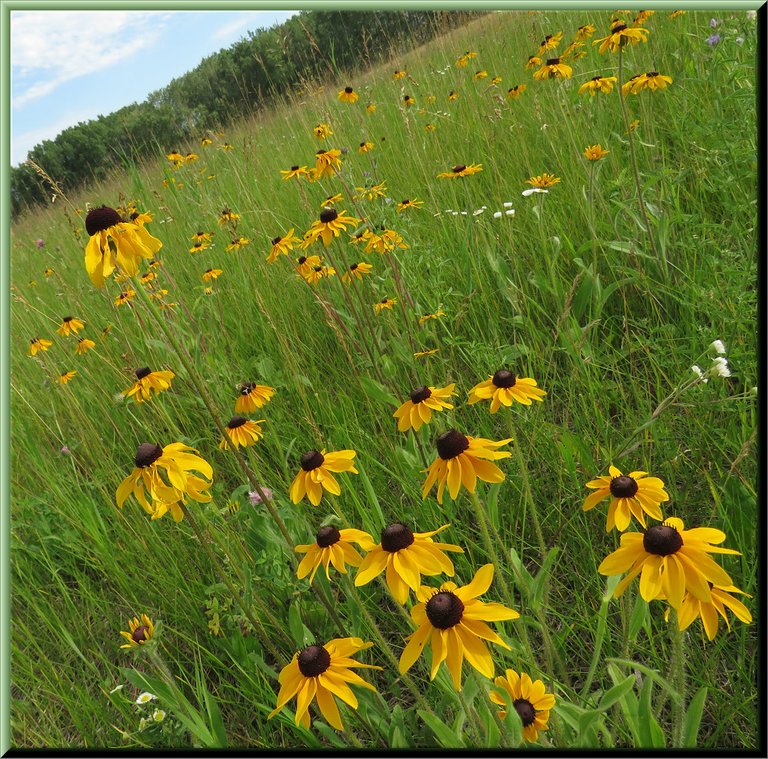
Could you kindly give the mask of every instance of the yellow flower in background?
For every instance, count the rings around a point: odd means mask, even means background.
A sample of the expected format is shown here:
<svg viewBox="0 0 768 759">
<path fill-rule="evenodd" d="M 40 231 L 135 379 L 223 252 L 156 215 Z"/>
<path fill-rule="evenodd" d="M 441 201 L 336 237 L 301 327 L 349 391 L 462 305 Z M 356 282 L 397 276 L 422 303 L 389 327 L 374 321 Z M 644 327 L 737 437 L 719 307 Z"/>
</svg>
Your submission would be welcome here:
<svg viewBox="0 0 768 759">
<path fill-rule="evenodd" d="M 436 131 L 436 127 L 435 125 L 431 123 L 427 123 L 424 127 L 425 131 L 432 132 Z"/>
<path fill-rule="evenodd" d="M 153 372 L 149 367 L 143 367 L 135 370 L 136 381 L 133 386 L 123 393 L 124 398 L 129 398 L 141 403 L 150 399 L 153 393 L 158 394 L 170 388 L 171 382 L 175 375 L 172 371 L 165 370 Z"/>
<path fill-rule="evenodd" d="M 365 275 L 370 274 L 373 268 L 371 264 L 364 262 L 358 262 L 350 265 L 342 277 L 342 281 L 350 285 L 353 277 L 361 281 Z"/>
<path fill-rule="evenodd" d="M 488 72 L 485 70 L 478 70 L 473 76 L 473 80 L 478 81 L 488 77 Z"/>
<path fill-rule="evenodd" d="M 343 90 L 339 91 L 338 96 L 337 95 L 339 101 L 349 103 L 353 103 L 357 102 L 359 96 L 358 95 L 351 86 L 346 86 Z"/>
<path fill-rule="evenodd" d="M 687 12 L 684 10 L 676 10 L 669 14 L 669 19 L 672 20 L 677 18 L 680 16 L 685 14 Z"/>
<path fill-rule="evenodd" d="M 501 83 L 502 81 L 502 77 L 500 76 L 494 76 L 491 80 L 491 85 L 497 85 Z"/>
<path fill-rule="evenodd" d="M 491 400 L 490 414 L 496 413 L 502 405 L 509 407 L 515 402 L 525 405 L 532 405 L 533 400 L 542 402 L 547 393 L 538 387 L 536 380 L 529 378 L 523 378 L 519 377 L 509 370 L 501 369 L 494 373 L 492 377 L 474 386 L 469 392 L 469 405 L 485 400 Z"/>
<path fill-rule="evenodd" d="M 398 302 L 396 298 L 384 298 L 379 302 L 373 305 L 376 314 L 380 314 L 383 309 L 392 310 L 394 305 Z"/>
<path fill-rule="evenodd" d="M 587 91 L 592 96 L 596 95 L 599 91 L 606 94 L 612 92 L 614 85 L 618 77 L 610 76 L 607 77 L 598 75 L 584 83 L 579 87 L 578 94 L 583 94 Z"/>
<path fill-rule="evenodd" d="M 68 371 L 61 374 L 59 376 L 57 379 L 57 382 L 62 385 L 67 384 L 72 380 L 78 371 L 74 370 L 72 371 Z"/>
<path fill-rule="evenodd" d="M 128 643 L 120 646 L 121 649 L 127 649 L 139 647 L 152 638 L 155 629 L 152 620 L 145 614 L 141 614 L 141 621 L 137 616 L 129 621 L 129 631 L 121 631 L 120 635 L 127 639 Z"/>
<path fill-rule="evenodd" d="M 337 193 L 327 197 L 320 205 L 321 210 L 327 206 L 333 206 L 337 203 L 344 201 L 344 195 L 341 193 Z"/>
<path fill-rule="evenodd" d="M 366 112 L 369 113 L 374 113 L 376 110 L 377 106 L 373 103 L 369 103 L 366 107 Z"/>
<path fill-rule="evenodd" d="M 406 71 L 402 70 L 395 70 L 393 74 L 393 78 L 394 80 L 398 80 L 404 78 L 406 75 Z"/>
<path fill-rule="evenodd" d="M 657 521 L 664 521 L 660 504 L 669 500 L 669 496 L 661 479 L 654 477 L 648 477 L 645 471 L 633 471 L 628 475 L 623 475 L 621 471 L 611 465 L 609 469 L 609 476 L 601 476 L 587 483 L 586 487 L 596 491 L 585 498 L 582 509 L 587 511 L 595 507 L 600 501 L 609 496 L 611 497 L 605 531 L 610 532 L 616 527 L 621 533 L 628 528 L 632 515 L 645 528 L 645 513 Z"/>
<path fill-rule="evenodd" d="M 309 284 L 315 287 L 321 279 L 331 277 L 336 275 L 336 271 L 333 267 L 329 267 L 323 264 L 318 264 L 313 266 L 304 274 L 302 274 L 303 279 Z"/>
<path fill-rule="evenodd" d="M 224 271 L 220 269 L 208 268 L 202 276 L 203 281 L 209 282 L 217 279 Z"/>
<path fill-rule="evenodd" d="M 363 154 L 369 152 L 374 149 L 374 143 L 368 141 L 364 141 L 359 144 L 358 153 Z"/>
<path fill-rule="evenodd" d="M 212 140 L 208 137 L 202 137 L 200 141 L 201 146 L 205 147 L 211 144 L 212 144 Z"/>
<path fill-rule="evenodd" d="M 437 175 L 437 178 L 450 179 L 456 179 L 456 178 L 469 176 L 478 173 L 482 171 L 482 164 L 473 164 L 467 165 L 459 164 L 452 167 L 451 171 L 447 172 L 443 172 Z"/>
<path fill-rule="evenodd" d="M 270 253 L 267 259 L 268 263 L 274 263 L 277 259 L 279 255 L 287 255 L 297 245 L 302 241 L 294 234 L 294 228 L 291 228 L 284 236 L 277 236 L 270 241 L 271 247 Z"/>
<path fill-rule="evenodd" d="M 452 404 L 448 403 L 446 399 L 454 395 L 455 383 L 441 388 L 429 386 L 421 386 L 410 392 L 410 398 L 397 409 L 393 415 L 398 421 L 398 430 L 405 432 L 412 428 L 418 431 L 423 424 L 428 424 L 431 420 L 433 411 L 440 411 L 453 408 Z"/>
<path fill-rule="evenodd" d="M 237 223 L 241 219 L 240 215 L 232 211 L 226 206 L 220 213 L 218 220 L 219 225 L 224 225 L 233 222 Z"/>
<path fill-rule="evenodd" d="M 596 27 L 590 24 L 586 24 L 579 27 L 576 34 L 576 39 L 581 41 L 589 39 L 596 31 Z"/>
<path fill-rule="evenodd" d="M 281 170 L 280 172 L 283 176 L 283 180 L 298 179 L 302 178 L 307 176 L 307 166 L 294 165 L 288 170 Z"/>
<path fill-rule="evenodd" d="M 86 338 L 80 338 L 76 346 L 75 351 L 77 355 L 83 355 L 95 347 L 95 343 L 93 340 Z"/>
<path fill-rule="evenodd" d="M 541 175 L 534 176 L 527 180 L 525 184 L 529 184 L 536 188 L 542 189 L 551 187 L 561 181 L 560 178 L 545 172 Z"/>
<path fill-rule="evenodd" d="M 315 243 L 318 239 L 322 239 L 323 244 L 325 247 L 329 246 L 334 237 L 338 237 L 342 231 L 346 231 L 347 225 L 358 224 L 358 219 L 350 216 L 346 216 L 346 211 L 337 212 L 333 207 L 326 207 L 321 212 L 318 220 L 313 223 L 305 236 L 305 240 L 301 243 L 301 247 L 305 248 Z"/>
<path fill-rule="evenodd" d="M 436 442 L 438 457 L 426 471 L 427 477 L 422 488 L 422 498 L 426 498 L 433 486 L 438 483 L 437 502 L 442 504 L 444 490 L 447 483 L 451 498 L 455 500 L 462 485 L 471 493 L 475 492 L 477 479 L 492 483 L 502 482 L 505 478 L 501 468 L 490 462 L 510 457 L 512 453 L 496 450 L 512 441 L 511 438 L 500 441 L 471 437 L 452 429 L 441 435 Z"/>
<path fill-rule="evenodd" d="M 198 155 L 196 153 L 190 152 L 185 155 L 185 162 L 188 163 L 196 161 L 198 159 Z"/>
<path fill-rule="evenodd" d="M 44 270 L 44 274 L 46 278 L 52 276 L 55 272 L 52 268 L 48 267 Z"/>
<path fill-rule="evenodd" d="M 267 420 L 263 419 L 253 421 L 241 416 L 233 416 L 225 427 L 234 448 L 252 446 L 263 436 L 263 431 L 259 425 Z M 225 435 L 219 443 L 219 448 L 225 450 L 229 450 L 230 445 Z"/>
<path fill-rule="evenodd" d="M 486 564 L 477 570 L 470 584 L 459 587 L 453 582 L 444 583 L 439 590 L 423 585 L 417 593 L 418 603 L 411 608 L 410 614 L 418 629 L 408 637 L 399 662 L 399 670 L 402 675 L 410 669 L 422 653 L 427 643 L 431 644 L 432 654 L 430 680 L 434 680 L 441 663 L 445 661 L 456 691 L 461 691 L 462 667 L 464 659 L 485 677 L 492 678 L 494 674 L 494 664 L 485 642 L 491 642 L 509 650 L 510 648 L 486 623 L 492 621 L 519 619 L 520 613 L 498 603 L 484 603 L 477 598 L 488 590 L 493 579 L 494 569 L 493 564 Z"/>
<path fill-rule="evenodd" d="M 439 347 L 434 349 L 430 349 L 423 351 L 418 351 L 413 354 L 414 358 L 418 359 L 434 355 L 439 351 Z"/>
<path fill-rule="evenodd" d="M 557 47 L 561 41 L 563 36 L 562 31 L 553 34 L 547 34 L 540 44 L 537 54 L 540 56 L 544 53 Z"/>
<path fill-rule="evenodd" d="M 450 91 L 447 98 L 449 102 L 450 102 L 454 101 L 458 99 L 458 93 L 452 90 L 453 91 Z"/>
<path fill-rule="evenodd" d="M 608 51 L 612 53 L 617 52 L 628 44 L 636 45 L 640 42 L 647 42 L 648 30 L 642 27 L 629 27 L 620 20 L 612 25 L 609 35 L 603 38 L 593 41 L 593 45 L 599 44 L 599 53 L 603 54 Z"/>
<path fill-rule="evenodd" d="M 416 199 L 405 199 L 398 203 L 396 210 L 399 214 L 400 213 L 409 208 L 416 208 L 423 205 L 423 201 Z"/>
<path fill-rule="evenodd" d="M 651 91 L 664 89 L 673 81 L 671 77 L 663 75 L 656 71 L 652 71 L 645 73 L 636 75 L 629 80 L 622 87 L 622 94 L 636 94 L 646 89 Z"/>
<path fill-rule="evenodd" d="M 385 580 L 397 603 L 405 604 L 411 590 L 419 592 L 421 575 L 430 576 L 441 574 L 454 575 L 454 565 L 445 552 L 454 552 L 463 553 L 463 549 L 455 544 L 437 543 L 432 540 L 433 536 L 446 529 L 451 525 L 445 525 L 433 531 L 421 533 L 415 533 L 403 523 L 395 522 L 381 531 L 381 544 L 365 547 L 368 552 L 359 567 L 355 579 L 355 586 L 364 586 L 386 570 Z"/>
<path fill-rule="evenodd" d="M 313 134 L 316 138 L 321 139 L 325 139 L 330 136 L 334 134 L 329 125 L 325 123 L 318 123 L 313 129 Z"/>
<path fill-rule="evenodd" d="M 184 158 L 179 152 L 174 150 L 167 154 L 166 155 L 167 160 L 174 164 L 177 167 L 183 164 Z"/>
<path fill-rule="evenodd" d="M 573 72 L 572 67 L 562 62 L 560 57 L 547 59 L 541 68 L 533 74 L 534 78 L 538 80 L 557 78 L 570 78 Z"/>
<path fill-rule="evenodd" d="M 440 317 L 445 315 L 445 311 L 439 310 L 434 313 L 422 315 L 419 319 L 419 324 L 422 325 L 430 320 L 436 319 Z"/>
<path fill-rule="evenodd" d="M 537 67 L 542 65 L 542 58 L 538 56 L 534 55 L 529 57 L 527 62 L 524 67 L 529 70 Z"/>
<path fill-rule="evenodd" d="M 633 21 L 633 26 L 640 26 L 653 15 L 654 15 L 655 11 L 653 10 L 640 10 L 635 17 Z"/>
<path fill-rule="evenodd" d="M 333 177 L 341 167 L 341 151 L 337 149 L 321 150 L 316 152 L 316 162 L 314 180 L 320 179 L 327 175 Z"/>
<path fill-rule="evenodd" d="M 585 158 L 590 161 L 595 161 L 600 160 L 610 153 L 610 151 L 604 150 L 600 144 L 598 144 L 585 148 L 584 153 Z"/>
<path fill-rule="evenodd" d="M 416 101 L 413 97 L 409 95 L 405 95 L 403 98 L 403 102 L 405 107 L 410 107 L 414 105 Z"/>
<path fill-rule="evenodd" d="M 250 239 L 240 236 L 233 239 L 228 246 L 224 249 L 228 252 L 235 250 L 237 250 L 250 244 Z"/>
<path fill-rule="evenodd" d="M 358 473 L 354 466 L 353 460 L 356 455 L 355 450 L 344 450 L 326 453 L 324 448 L 322 452 L 313 449 L 303 454 L 300 461 L 300 470 L 291 484 L 289 493 L 293 503 L 298 504 L 306 495 L 312 504 L 316 506 L 320 503 L 324 490 L 334 495 L 340 495 L 341 489 L 333 474 L 343 472 Z"/>
<path fill-rule="evenodd" d="M 308 708 L 316 698 L 318 707 L 324 719 L 335 729 L 344 730 L 343 725 L 334 696 L 339 698 L 354 709 L 358 708 L 358 702 L 349 685 L 359 685 L 375 692 L 375 688 L 350 669 L 355 668 L 381 669 L 381 667 L 361 663 L 350 658 L 360 651 L 371 647 L 374 643 L 366 642 L 359 638 L 342 638 L 332 640 L 322 646 L 314 644 L 303 649 L 295 655 L 289 664 L 281 670 L 278 680 L 280 685 L 276 708 L 268 716 L 268 720 L 273 717 L 295 696 L 297 700 L 295 724 L 308 729 L 311 724 Z"/>
<path fill-rule="evenodd" d="M 320 257 L 315 255 L 309 256 L 305 256 L 301 255 L 296 261 L 296 268 L 297 272 L 302 278 L 306 279 L 316 266 L 321 266 L 321 261 Z"/>
<path fill-rule="evenodd" d="M 270 401 L 276 390 L 269 386 L 261 385 L 251 382 L 246 382 L 240 388 L 240 393 L 235 404 L 235 411 L 237 414 L 250 413 L 263 406 Z"/>
<path fill-rule="evenodd" d="M 527 89 L 527 85 L 517 85 L 507 90 L 507 99 L 516 99 L 520 97 L 523 92 Z"/>
<path fill-rule="evenodd" d="M 538 741 L 538 733 L 548 729 L 549 712 L 555 706 L 555 695 L 546 692 L 546 685 L 540 680 L 533 681 L 527 673 L 522 672 L 518 674 L 515 670 L 507 669 L 504 677 L 498 675 L 493 682 L 500 690 L 490 690 L 490 698 L 493 703 L 503 707 L 506 703 L 501 690 L 505 691 L 509 696 L 515 709 L 520 717 L 523 728 L 523 737 L 530 742 Z M 499 718 L 503 720 L 508 713 L 503 708 L 498 714 Z"/>
<path fill-rule="evenodd" d="M 728 586 L 721 586 L 713 585 L 710 589 L 711 598 L 709 602 L 700 600 L 690 593 L 686 593 L 681 605 L 677 612 L 679 630 L 685 630 L 699 617 L 709 641 L 713 641 L 718 631 L 719 623 L 718 614 L 724 619 L 727 628 L 730 632 L 730 624 L 726 609 L 730 609 L 739 620 L 748 625 L 752 622 L 752 615 L 744 604 L 731 594 L 736 593 L 751 597 L 732 585 Z"/>
<path fill-rule="evenodd" d="M 297 578 L 302 579 L 308 576 L 311 584 L 317 571 L 321 565 L 325 568 L 326 577 L 330 580 L 330 567 L 331 563 L 341 574 L 347 574 L 346 564 L 358 568 L 364 559 L 351 544 L 356 543 L 366 551 L 371 550 L 375 544 L 372 538 L 368 533 L 355 529 L 344 529 L 340 530 L 332 525 L 322 527 L 317 531 L 315 543 L 298 545 L 293 549 L 298 553 L 305 554 L 297 569 Z"/>
<path fill-rule="evenodd" d="M 65 316 L 62 321 L 61 325 L 57 328 L 56 332 L 65 337 L 71 334 L 76 334 L 79 330 L 84 328 L 84 322 L 75 317 L 69 316 Z"/>
</svg>

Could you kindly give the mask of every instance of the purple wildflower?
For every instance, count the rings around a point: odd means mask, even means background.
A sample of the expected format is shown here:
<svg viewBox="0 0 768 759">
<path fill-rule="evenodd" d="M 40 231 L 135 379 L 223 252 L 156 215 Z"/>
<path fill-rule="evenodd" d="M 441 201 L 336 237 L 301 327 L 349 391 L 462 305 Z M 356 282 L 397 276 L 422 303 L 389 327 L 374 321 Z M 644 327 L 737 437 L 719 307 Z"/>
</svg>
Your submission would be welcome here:
<svg viewBox="0 0 768 759">
<path fill-rule="evenodd" d="M 713 47 L 718 44 L 721 40 L 721 36 L 718 34 L 714 34 L 706 39 L 706 43 L 711 47 Z"/>
<path fill-rule="evenodd" d="M 249 492 L 249 499 L 252 505 L 258 505 L 262 503 L 262 499 L 257 490 L 253 491 Z M 261 490 L 268 500 L 273 500 L 273 492 L 270 488 L 262 486 Z"/>
<path fill-rule="evenodd" d="M 35 241 L 38 248 L 43 248 L 45 243 L 43 239 L 38 239 Z"/>
</svg>

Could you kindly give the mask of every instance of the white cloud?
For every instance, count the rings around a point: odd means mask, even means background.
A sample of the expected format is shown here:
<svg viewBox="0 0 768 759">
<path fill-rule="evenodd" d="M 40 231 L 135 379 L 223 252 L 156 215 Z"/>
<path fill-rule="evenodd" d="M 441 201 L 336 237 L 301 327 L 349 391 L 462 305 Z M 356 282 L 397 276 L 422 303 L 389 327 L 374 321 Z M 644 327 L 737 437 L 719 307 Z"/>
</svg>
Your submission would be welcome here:
<svg viewBox="0 0 768 759">
<path fill-rule="evenodd" d="M 262 14 L 252 13 L 244 13 L 241 17 L 237 18 L 222 26 L 213 33 L 211 38 L 218 42 L 222 42 L 228 40 L 234 36 L 244 28 L 256 20 L 254 17 Z"/>
<path fill-rule="evenodd" d="M 60 133 L 74 124 L 94 118 L 100 114 L 97 106 L 92 109 L 83 111 L 82 109 L 68 112 L 55 121 L 45 126 L 17 134 L 12 131 L 11 144 L 11 165 L 17 165 L 26 160 L 29 151 L 46 139 L 53 139 Z"/>
<path fill-rule="evenodd" d="M 173 14 L 167 12 L 121 11 L 13 11 L 11 17 L 12 105 L 17 108 L 50 93 L 63 83 L 111 66 L 154 42 L 160 29 Z"/>
</svg>

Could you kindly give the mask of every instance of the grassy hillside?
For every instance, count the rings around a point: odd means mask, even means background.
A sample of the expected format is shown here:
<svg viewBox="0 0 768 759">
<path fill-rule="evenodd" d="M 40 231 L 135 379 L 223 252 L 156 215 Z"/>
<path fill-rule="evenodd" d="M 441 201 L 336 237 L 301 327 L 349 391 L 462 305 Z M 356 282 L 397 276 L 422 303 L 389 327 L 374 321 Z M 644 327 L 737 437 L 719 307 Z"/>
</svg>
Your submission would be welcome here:
<svg viewBox="0 0 768 759">
<path fill-rule="evenodd" d="M 11 401 L 12 725 L 14 746 L 357 747 L 511 746 L 521 740 L 517 710 L 499 720 L 477 648 L 466 649 L 460 692 L 443 663 L 432 682 L 427 650 L 403 676 L 396 665 L 415 625 L 408 612 L 419 600 L 399 604 L 382 580 L 355 587 L 355 568 L 298 580 L 294 544 L 312 544 L 321 525 L 364 530 L 379 544 L 382 528 L 400 521 L 419 534 L 450 525 L 433 540 L 454 545 L 455 577 L 421 575 L 422 585 L 468 584 L 483 565 L 495 565 L 493 582 L 481 600 L 513 607 L 521 618 L 488 623 L 508 648 L 488 641 L 496 677 L 509 668 L 541 679 L 557 700 L 538 739 L 543 746 L 756 748 L 757 629 L 728 614 L 711 642 L 699 618 L 679 634 L 676 612 L 646 575 L 613 599 L 619 577 L 599 574 L 598 565 L 621 544 L 618 531 L 606 532 L 607 499 L 585 512 L 586 484 L 616 468 L 664 480 L 663 517 L 724 531 L 730 555 L 711 554 L 742 592 L 756 595 L 756 234 L 755 23 L 742 11 L 713 14 L 657 12 L 644 21 L 648 40 L 605 55 L 592 42 L 609 34 L 611 13 L 496 12 L 355 81 L 327 82 L 204 144 L 163 146 L 199 156 L 177 167 L 164 156 L 77 197 L 64 197 L 12 227 Z M 382 670 L 356 670 L 377 692 L 355 686 L 357 710 L 339 702 L 345 730 L 335 731 L 313 703 L 310 729 L 294 725 L 295 699 L 268 721 L 277 701 L 278 674 L 298 650 L 349 636 L 374 644 L 355 658 Z M 132 470 L 139 444 L 190 445 L 214 468 L 210 503 L 187 499 L 185 519 L 151 518 L 132 496 L 118 509 L 115 491 Z M 155 214 L 144 229 L 163 242 L 154 269 L 144 260 L 136 278 L 95 287 L 84 268 L 87 210 L 103 205 Z M 438 436 L 453 428 L 471 437 L 503 441 L 502 481 L 442 497 L 421 494 Z M 356 472 L 337 475 L 342 494 L 294 504 L 288 494 L 304 452 L 354 450 Z M 221 450 L 218 444 L 244 381 L 276 388 L 270 402 L 245 417 L 262 421 L 263 437 L 247 449 Z M 467 404 L 469 390 L 503 368 L 536 381 L 546 397 L 491 413 L 488 400 Z M 267 262 L 275 238 L 304 234 L 336 194 L 334 208 L 356 219 L 326 248 L 321 240 Z M 399 432 L 393 414 L 415 388 L 453 385 L 456 395 L 417 432 Z M 140 404 L 124 396 L 142 367 L 174 372 L 171 388 Z M 281 176 L 293 166 L 314 166 L 318 149 L 340 149 L 341 172 L 313 182 Z M 565 58 L 573 76 L 539 80 L 532 76 L 588 23 L 597 30 Z M 402 236 L 402 248 L 366 254 L 354 235 L 384 227 Z M 667 88 L 620 95 L 620 85 L 632 75 L 654 71 L 672 78 Z M 336 273 L 310 285 L 296 271 L 299 256 L 319 255 Z M 147 642 L 121 651 L 129 621 L 145 613 L 157 626 Z M 531 70 L 524 65 L 546 36 L 563 31 L 562 41 Z M 610 93 L 578 93 L 595 76 L 621 77 Z M 521 194 L 544 172 L 560 179 L 545 193 Z M 343 283 L 341 274 L 357 261 L 373 265 L 369 275 Z M 55 333 L 66 315 L 86 323 L 76 336 Z M 437 175 L 477 164 L 482 171 L 454 179 Z M 582 152 L 598 142 L 609 154 L 591 163 Z M 265 503 L 248 497 L 256 483 L 273 491 Z M 198 232 L 212 233 L 211 245 L 191 253 Z M 28 355 L 34 337 L 51 340 L 50 349 Z M 360 93 L 356 104 L 338 101 L 345 85 Z M 324 141 L 312 134 L 321 122 L 333 131 Z M 118 307 L 119 292 L 133 289 L 136 297 Z M 722 340 L 728 371 L 714 361 Z M 83 336 L 95 346 L 77 355 Z M 644 531 L 634 516 L 627 533 Z M 754 616 L 756 600 L 740 596 Z M 404 199 L 424 202 L 399 211 Z M 158 698 L 135 704 L 143 691 Z"/>
</svg>

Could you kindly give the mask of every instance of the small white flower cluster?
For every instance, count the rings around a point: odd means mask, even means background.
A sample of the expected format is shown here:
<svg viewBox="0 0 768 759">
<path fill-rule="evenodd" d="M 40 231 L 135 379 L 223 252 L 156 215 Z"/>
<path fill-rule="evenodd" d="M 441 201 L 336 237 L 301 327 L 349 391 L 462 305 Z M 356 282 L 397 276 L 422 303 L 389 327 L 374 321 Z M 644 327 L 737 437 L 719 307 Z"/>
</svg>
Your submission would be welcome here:
<svg viewBox="0 0 768 759">
<path fill-rule="evenodd" d="M 695 364 L 691 367 L 691 371 L 706 384 L 711 377 L 727 378 L 731 376 L 731 372 L 726 357 L 725 359 L 726 349 L 724 343 L 719 339 L 712 342 L 709 347 L 720 355 L 712 359 L 712 364 L 709 369 L 705 372 L 702 368 Z"/>
<path fill-rule="evenodd" d="M 548 193 L 547 189 L 537 187 L 533 187 L 522 191 L 522 196 L 527 197 L 533 194 L 540 193 Z"/>
<path fill-rule="evenodd" d="M 165 710 L 154 708 L 151 717 L 142 717 L 139 724 L 139 732 L 144 731 L 147 727 L 156 723 L 160 723 L 164 721 L 166 717 L 166 713 Z M 149 692 L 143 692 L 136 698 L 135 702 L 137 705 L 142 706 L 158 698 L 153 694 Z"/>
<path fill-rule="evenodd" d="M 504 211 L 497 211 L 493 213 L 493 218 L 500 218 L 505 215 L 510 217 L 515 215 L 515 211 L 511 202 L 505 202 L 503 205 Z M 443 213 L 455 216 L 467 216 L 471 214 L 467 211 L 458 211 L 451 209 L 445 209 Z M 477 217 L 485 213 L 489 206 L 484 205 L 479 208 L 471 212 L 472 217 Z"/>
</svg>

